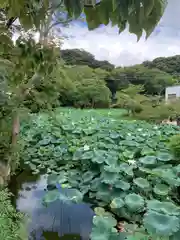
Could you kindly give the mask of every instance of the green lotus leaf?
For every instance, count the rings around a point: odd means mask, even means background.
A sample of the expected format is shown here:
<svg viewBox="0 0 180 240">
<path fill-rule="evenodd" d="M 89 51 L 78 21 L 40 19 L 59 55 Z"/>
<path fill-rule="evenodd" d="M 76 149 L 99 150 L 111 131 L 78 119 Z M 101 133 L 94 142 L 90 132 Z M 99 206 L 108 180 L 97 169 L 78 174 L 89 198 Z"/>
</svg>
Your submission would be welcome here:
<svg viewBox="0 0 180 240">
<path fill-rule="evenodd" d="M 105 158 L 105 163 L 109 165 L 109 166 L 114 165 L 118 164 L 117 163 L 118 158 L 116 156 L 112 156 L 110 155 Z"/>
<path fill-rule="evenodd" d="M 173 156 L 170 154 L 166 152 L 160 152 L 157 154 L 157 158 L 159 161 L 166 162 L 173 160 Z"/>
<path fill-rule="evenodd" d="M 81 157 L 82 160 L 85 160 L 92 159 L 94 155 L 93 151 L 86 151 L 88 152 L 84 152 Z"/>
<path fill-rule="evenodd" d="M 178 231 L 180 226 L 179 225 L 179 219 L 175 216 L 171 216 L 167 215 L 152 211 L 151 211 L 146 214 L 145 215 L 143 220 L 144 226 L 150 235 L 151 234 L 155 234 L 159 236 L 170 236 L 174 233 Z"/>
<path fill-rule="evenodd" d="M 136 141 L 128 140 L 123 140 L 125 141 L 121 141 L 121 144 L 125 146 L 132 147 L 136 147 L 137 146 L 137 142 Z"/>
<path fill-rule="evenodd" d="M 157 162 L 157 160 L 155 156 L 146 156 L 144 157 L 143 157 L 139 159 L 140 163 L 141 163 L 146 166 L 148 166 L 155 165 Z"/>
<path fill-rule="evenodd" d="M 61 127 L 64 131 L 71 132 L 75 129 L 75 126 L 73 125 L 67 124 L 69 125 L 61 125 Z"/>
<path fill-rule="evenodd" d="M 101 207 L 96 207 L 94 210 L 95 214 L 99 216 L 104 216 L 105 214 L 105 209 Z"/>
<path fill-rule="evenodd" d="M 104 226 L 108 229 L 110 229 L 116 226 L 117 222 L 116 219 L 111 216 L 102 216 L 104 217 L 100 216 L 94 216 L 93 219 L 93 224 L 98 227 L 100 226 Z"/>
<path fill-rule="evenodd" d="M 127 175 L 132 177 L 134 175 L 133 171 L 134 167 L 126 163 L 123 163 L 119 165 L 119 167 L 120 171 L 124 172 L 126 175 L 127 173 Z"/>
<path fill-rule="evenodd" d="M 74 161 L 81 160 L 82 156 L 84 151 L 83 148 L 80 148 L 76 150 L 73 155 L 73 158 L 72 158 Z"/>
<path fill-rule="evenodd" d="M 164 196 L 168 195 L 169 189 L 169 187 L 167 185 L 163 184 L 156 184 L 153 190 L 155 194 L 159 195 Z"/>
<path fill-rule="evenodd" d="M 66 195 L 69 201 L 71 201 L 77 203 L 82 202 L 83 196 L 83 194 L 79 191 L 76 189 L 66 189 Z M 61 197 L 60 195 L 60 199 L 61 201 Z"/>
<path fill-rule="evenodd" d="M 150 186 L 149 182 L 145 179 L 140 177 L 141 178 L 137 178 L 133 179 L 134 184 L 135 184 L 140 188 L 145 190 L 150 188 Z"/>
<path fill-rule="evenodd" d="M 91 183 L 91 189 L 92 191 L 96 191 L 101 183 L 101 178 L 96 178 L 92 180 Z"/>
<path fill-rule="evenodd" d="M 154 154 L 154 150 L 153 149 L 146 146 L 142 149 L 141 154 L 145 156 L 149 155 L 153 155 Z"/>
<path fill-rule="evenodd" d="M 147 201 L 147 207 L 149 210 L 153 210 L 158 212 L 170 215 L 175 215 L 175 216 L 180 214 L 180 208 L 176 206 L 176 205 L 171 202 L 161 202 L 157 200 L 151 200 Z"/>
<path fill-rule="evenodd" d="M 54 190 L 48 191 L 47 193 L 43 198 L 43 203 L 48 204 L 55 201 L 59 199 L 60 195 L 60 192 L 56 189 Z"/>
<path fill-rule="evenodd" d="M 84 173 L 82 177 L 83 181 L 83 183 L 85 183 L 89 182 L 94 178 L 95 174 L 91 171 L 88 171 Z"/>
<path fill-rule="evenodd" d="M 143 210 L 145 204 L 144 199 L 140 196 L 136 194 L 128 194 L 125 198 L 125 203 L 127 207 L 130 211 L 135 212 L 142 210 Z"/>
<path fill-rule="evenodd" d="M 134 157 L 134 152 L 130 151 L 127 151 L 127 150 L 123 152 L 123 156 L 127 159 L 133 159 Z"/>
<path fill-rule="evenodd" d="M 115 188 L 123 189 L 121 190 L 125 191 L 129 190 L 130 186 L 131 185 L 127 182 L 122 180 L 119 180 L 114 184 Z"/>
<path fill-rule="evenodd" d="M 104 168 L 105 171 L 115 173 L 119 173 L 119 167 L 116 165 L 105 165 Z"/>
<path fill-rule="evenodd" d="M 102 179 L 102 183 L 103 182 L 107 184 L 112 184 L 116 182 L 118 177 L 118 175 L 119 174 L 110 172 L 104 171 L 103 171 L 101 175 Z"/>
<path fill-rule="evenodd" d="M 115 132 L 111 132 L 113 133 L 110 133 L 110 138 L 115 139 L 117 139 L 121 136 L 117 133 Z"/>
<path fill-rule="evenodd" d="M 125 204 L 123 200 L 120 198 L 117 198 L 113 199 L 110 205 L 111 208 L 114 209 L 118 209 L 122 208 Z"/>
<path fill-rule="evenodd" d="M 105 162 L 105 157 L 106 159 L 105 155 L 106 151 L 101 150 L 97 150 L 95 151 L 94 152 L 94 156 L 91 160 L 92 162 L 99 163 L 99 164 Z"/>
<path fill-rule="evenodd" d="M 95 240 L 109 240 L 109 235 L 110 235 L 109 231 L 108 231 L 104 228 L 100 227 L 96 227 L 94 228 L 93 228 L 91 233 L 90 235 L 90 239 Z"/>
</svg>

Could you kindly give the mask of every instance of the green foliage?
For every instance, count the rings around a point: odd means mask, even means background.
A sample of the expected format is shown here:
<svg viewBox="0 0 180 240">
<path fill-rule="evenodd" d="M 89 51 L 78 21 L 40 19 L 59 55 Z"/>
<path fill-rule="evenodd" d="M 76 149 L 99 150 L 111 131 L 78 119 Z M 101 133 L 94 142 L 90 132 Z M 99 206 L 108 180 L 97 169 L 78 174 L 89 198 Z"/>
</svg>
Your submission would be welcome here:
<svg viewBox="0 0 180 240">
<path fill-rule="evenodd" d="M 144 229 L 139 239 L 148 239 L 148 234 L 156 239 L 166 236 L 176 236 L 180 228 L 179 223 L 180 213 L 178 205 L 179 203 L 179 196 L 178 189 L 180 185 L 179 170 L 179 161 L 172 155 L 170 150 L 167 145 L 170 137 L 178 133 L 179 129 L 178 127 L 166 125 L 152 125 L 145 122 L 133 121 L 118 121 L 110 117 L 105 117 L 95 114 L 91 111 L 69 110 L 64 110 L 61 112 L 56 111 L 49 116 L 45 114 L 34 117 L 29 123 L 25 124 L 22 130 L 25 146 L 22 157 L 24 164 L 32 169 L 34 173 L 47 171 L 50 175 L 48 180 L 49 188 L 45 200 L 46 203 L 59 199 L 63 201 L 81 201 L 83 196 L 91 199 L 95 205 L 100 207 L 95 209 L 96 216 L 94 219 L 94 225 L 92 233 L 92 239 L 133 239 L 140 231 L 138 227 L 133 233 L 127 232 L 121 234 L 117 230 L 117 223 L 115 219 L 115 215 L 128 221 L 135 222 Z M 108 213 L 102 207 L 108 207 L 112 213 Z M 33 124 L 33 128 L 29 127 Z M 74 192 L 74 189 L 79 190 Z"/>
<path fill-rule="evenodd" d="M 61 50 L 61 56 L 63 60 L 64 60 L 67 65 L 86 65 L 94 69 L 98 68 L 103 69 L 109 71 L 113 69 L 114 67 L 114 65 L 113 65 L 107 61 L 102 61 L 96 60 L 94 56 L 88 52 L 84 51 L 85 50 L 75 49 L 64 49 L 66 50 Z"/>
<path fill-rule="evenodd" d="M 174 136 L 170 139 L 169 146 L 174 155 L 178 158 L 180 157 L 180 135 L 179 134 Z"/>
<path fill-rule="evenodd" d="M 1 225 L 0 232 L 0 239 L 3 240 L 27 240 L 28 238 L 25 228 L 25 218 L 22 214 L 17 212 L 11 204 L 10 199 L 10 194 L 6 191 L 8 190 L 1 190 L 0 193 L 0 227 Z"/>
</svg>

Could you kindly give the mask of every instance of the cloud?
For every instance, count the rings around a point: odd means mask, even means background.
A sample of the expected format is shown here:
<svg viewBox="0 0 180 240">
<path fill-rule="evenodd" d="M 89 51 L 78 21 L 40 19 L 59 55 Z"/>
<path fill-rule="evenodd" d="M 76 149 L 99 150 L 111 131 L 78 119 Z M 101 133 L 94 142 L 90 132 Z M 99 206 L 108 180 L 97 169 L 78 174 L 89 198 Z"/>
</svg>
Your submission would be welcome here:
<svg viewBox="0 0 180 240">
<path fill-rule="evenodd" d="M 62 33 L 70 38 L 64 40 L 63 48 L 66 49 L 78 48 L 83 49 L 91 53 L 99 60 L 107 60 L 117 66 L 127 66 L 140 63 L 145 60 L 151 60 L 157 57 L 162 56 L 170 56 L 180 54 L 180 44 L 179 40 L 180 34 L 179 18 L 180 12 L 180 0 L 169 0 L 168 6 L 162 19 L 160 23 L 155 30 L 151 36 L 146 42 L 144 35 L 138 43 L 135 35 L 131 34 L 126 30 L 121 34 L 119 36 L 117 27 L 113 27 L 109 26 L 105 27 L 101 27 L 92 31 L 88 31 L 86 24 L 80 24 L 77 21 L 73 23 L 67 28 L 62 28 Z"/>
</svg>

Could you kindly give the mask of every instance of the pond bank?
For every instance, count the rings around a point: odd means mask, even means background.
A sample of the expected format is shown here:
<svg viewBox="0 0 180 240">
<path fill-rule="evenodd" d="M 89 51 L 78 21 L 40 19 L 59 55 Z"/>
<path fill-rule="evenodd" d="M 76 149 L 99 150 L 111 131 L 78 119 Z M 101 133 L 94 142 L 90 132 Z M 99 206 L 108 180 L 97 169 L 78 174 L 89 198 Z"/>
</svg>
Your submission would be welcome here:
<svg viewBox="0 0 180 240">
<path fill-rule="evenodd" d="M 12 176 L 9 186 L 11 193 L 13 193 L 12 202 L 18 211 L 22 212 L 28 215 L 30 219 L 28 226 L 28 232 L 30 240 L 54 240 L 58 239 L 75 240 L 88 240 L 92 227 L 92 220 L 94 213 L 90 207 L 88 203 L 76 204 L 68 204 L 58 201 L 51 203 L 48 207 L 42 206 L 42 199 L 46 192 L 47 186 L 47 175 L 32 175 L 31 173 L 24 171 L 20 175 L 16 176 Z"/>
</svg>

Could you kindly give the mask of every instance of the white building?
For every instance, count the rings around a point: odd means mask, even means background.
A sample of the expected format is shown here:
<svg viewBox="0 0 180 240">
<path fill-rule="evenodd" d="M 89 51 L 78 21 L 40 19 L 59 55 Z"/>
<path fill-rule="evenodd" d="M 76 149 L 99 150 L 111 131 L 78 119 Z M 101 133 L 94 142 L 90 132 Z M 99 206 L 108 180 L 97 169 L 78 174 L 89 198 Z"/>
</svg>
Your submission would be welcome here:
<svg viewBox="0 0 180 240">
<path fill-rule="evenodd" d="M 176 100 L 178 98 L 180 98 L 180 85 L 176 86 L 174 86 L 168 87 L 166 88 L 165 97 L 166 102 Z"/>
</svg>

